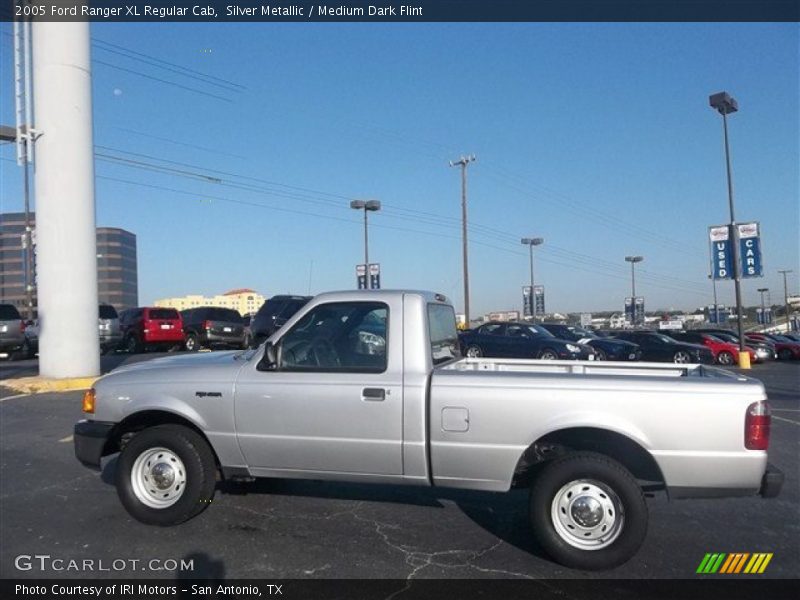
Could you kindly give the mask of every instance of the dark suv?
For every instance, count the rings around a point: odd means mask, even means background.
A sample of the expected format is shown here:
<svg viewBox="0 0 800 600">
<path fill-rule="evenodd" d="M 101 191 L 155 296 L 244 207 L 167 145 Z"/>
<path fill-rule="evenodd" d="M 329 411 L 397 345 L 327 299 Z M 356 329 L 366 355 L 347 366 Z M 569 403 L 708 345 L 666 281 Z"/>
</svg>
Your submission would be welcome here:
<svg viewBox="0 0 800 600">
<path fill-rule="evenodd" d="M 185 336 L 185 348 L 189 351 L 196 351 L 203 347 L 222 347 L 243 348 L 245 341 L 245 331 L 242 317 L 236 310 L 219 307 L 199 307 L 181 311 Z"/>
<path fill-rule="evenodd" d="M 184 337 L 182 320 L 178 311 L 172 308 L 142 307 L 125 310 L 120 315 L 120 326 L 124 348 L 133 354 L 151 348 L 172 349 L 182 347 L 184 343 Z"/>
<path fill-rule="evenodd" d="M 266 301 L 253 318 L 250 325 L 250 346 L 254 348 L 259 346 L 311 299 L 310 296 L 277 295 Z"/>
<path fill-rule="evenodd" d="M 0 356 L 5 356 L 15 358 L 27 358 L 32 355 L 32 351 L 25 333 L 26 324 L 15 306 L 11 304 L 0 304 Z"/>
</svg>

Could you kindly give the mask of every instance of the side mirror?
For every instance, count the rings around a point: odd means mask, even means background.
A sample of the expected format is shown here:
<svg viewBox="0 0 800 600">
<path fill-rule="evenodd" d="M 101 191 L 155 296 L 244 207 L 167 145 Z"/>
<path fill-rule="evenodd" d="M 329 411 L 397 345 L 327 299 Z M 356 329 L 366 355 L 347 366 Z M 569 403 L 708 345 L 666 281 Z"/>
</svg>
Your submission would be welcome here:
<svg viewBox="0 0 800 600">
<path fill-rule="evenodd" d="M 257 366 L 258 371 L 263 371 L 274 370 L 277 365 L 277 350 L 275 346 L 272 342 L 266 342 L 263 355 Z"/>
</svg>

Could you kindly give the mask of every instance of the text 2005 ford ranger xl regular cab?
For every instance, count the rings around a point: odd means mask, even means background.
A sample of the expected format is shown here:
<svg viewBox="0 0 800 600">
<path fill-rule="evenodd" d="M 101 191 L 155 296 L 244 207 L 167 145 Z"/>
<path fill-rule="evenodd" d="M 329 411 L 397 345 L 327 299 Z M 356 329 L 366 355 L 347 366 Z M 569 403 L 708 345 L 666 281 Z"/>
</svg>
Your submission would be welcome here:
<svg viewBox="0 0 800 600">
<path fill-rule="evenodd" d="M 123 367 L 100 379 L 83 400 L 87 419 L 75 424 L 75 452 L 82 463 L 99 469 L 101 457 L 119 451 L 115 480 L 121 502 L 132 516 L 147 524 L 177 525 L 201 512 L 213 496 L 218 468 L 224 478 L 285 477 L 464 488 L 499 492 L 529 486 L 532 532 L 554 560 L 576 568 L 599 569 L 617 566 L 635 554 L 646 533 L 648 517 L 643 491 L 666 490 L 673 498 L 748 495 L 775 496 L 784 476 L 766 465 L 770 418 L 762 383 L 717 369 L 692 365 L 465 359 L 459 356 L 454 310 L 443 296 L 422 291 L 329 292 L 315 297 L 257 350 L 165 358 Z"/>
</svg>

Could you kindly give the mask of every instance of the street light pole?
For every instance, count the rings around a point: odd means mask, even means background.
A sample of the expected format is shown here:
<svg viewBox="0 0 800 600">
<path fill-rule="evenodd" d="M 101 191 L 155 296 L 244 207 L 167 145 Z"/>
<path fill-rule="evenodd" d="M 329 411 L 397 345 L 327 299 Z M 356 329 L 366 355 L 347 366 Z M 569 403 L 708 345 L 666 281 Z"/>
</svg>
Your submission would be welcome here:
<svg viewBox="0 0 800 600">
<path fill-rule="evenodd" d="M 463 268 L 464 296 L 464 307 L 465 321 L 468 328 L 470 321 L 469 286 L 468 259 L 467 218 L 467 184 L 466 169 L 469 163 L 474 162 L 477 158 L 473 155 L 463 156 L 458 160 L 449 162 L 450 167 L 461 166 L 461 175 L 462 193 L 461 197 L 462 215 L 462 246 Z"/>
<path fill-rule="evenodd" d="M 633 325 L 637 324 L 636 323 L 636 303 L 635 280 L 635 273 L 634 266 L 635 264 L 644 260 L 644 256 L 626 256 L 624 260 L 631 263 L 631 273 L 632 295 Z"/>
<path fill-rule="evenodd" d="M 522 238 L 521 243 L 529 246 L 530 262 L 530 299 L 532 305 L 531 314 L 532 322 L 536 323 L 536 300 L 534 292 L 534 254 L 533 250 L 534 246 L 540 245 L 544 242 L 544 238 Z"/>
<path fill-rule="evenodd" d="M 369 263 L 368 240 L 368 212 L 381 210 L 381 203 L 377 200 L 370 200 L 366 201 L 358 200 L 350 201 L 350 208 L 364 211 L 364 250 L 365 260 L 364 264 L 368 267 Z"/>
<path fill-rule="evenodd" d="M 779 270 L 778 272 L 783 275 L 784 289 L 785 313 L 786 319 L 787 333 L 791 332 L 790 313 L 790 309 L 788 297 L 787 274 L 792 273 L 792 270 Z"/>
<path fill-rule="evenodd" d="M 767 321 L 766 317 L 764 297 L 764 292 L 768 292 L 768 288 L 758 288 L 758 292 L 760 293 L 761 307 L 761 312 L 763 321 L 763 325 L 767 325 Z"/>
<path fill-rule="evenodd" d="M 730 239 L 732 240 L 733 252 L 735 293 L 737 309 L 737 318 L 740 356 L 740 365 L 749 365 L 749 355 L 745 351 L 745 346 L 743 326 L 743 312 L 741 294 L 741 270 L 739 262 L 739 255 L 738 238 L 735 217 L 733 189 L 730 156 L 727 122 L 727 115 L 738 111 L 738 102 L 725 91 L 709 96 L 709 104 L 722 115 L 723 119 L 724 142 L 725 152 L 730 219 Z M 743 363 L 742 356 L 747 356 Z"/>
</svg>

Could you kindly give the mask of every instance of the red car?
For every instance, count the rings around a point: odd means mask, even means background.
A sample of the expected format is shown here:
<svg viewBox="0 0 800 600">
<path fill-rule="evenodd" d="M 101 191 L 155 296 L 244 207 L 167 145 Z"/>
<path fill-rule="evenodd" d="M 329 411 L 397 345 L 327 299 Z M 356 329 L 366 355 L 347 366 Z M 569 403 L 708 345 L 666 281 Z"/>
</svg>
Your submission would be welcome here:
<svg viewBox="0 0 800 600">
<path fill-rule="evenodd" d="M 738 364 L 739 349 L 738 345 L 721 339 L 707 333 L 697 332 L 670 332 L 669 335 L 679 341 L 696 344 L 704 345 L 712 351 L 716 363 L 728 366 Z M 755 352 L 752 348 L 745 346 L 745 350 L 750 356 L 751 363 L 757 362 L 757 356 Z"/>
<path fill-rule="evenodd" d="M 170 308 L 142 307 L 123 311 L 120 315 L 120 325 L 123 348 L 132 353 L 140 352 L 150 348 L 159 348 L 166 350 L 183 347 L 185 336 L 181 317 L 177 310 Z"/>
<path fill-rule="evenodd" d="M 771 343 L 775 346 L 778 358 L 783 360 L 800 359 L 800 343 L 796 342 L 791 339 L 781 335 L 775 334 L 747 333 L 744 338 Z"/>
</svg>

